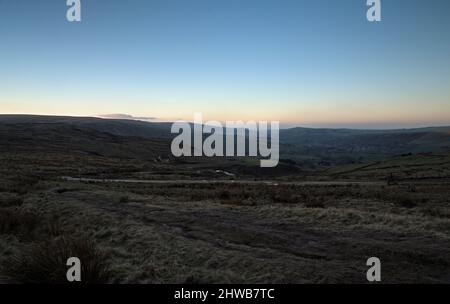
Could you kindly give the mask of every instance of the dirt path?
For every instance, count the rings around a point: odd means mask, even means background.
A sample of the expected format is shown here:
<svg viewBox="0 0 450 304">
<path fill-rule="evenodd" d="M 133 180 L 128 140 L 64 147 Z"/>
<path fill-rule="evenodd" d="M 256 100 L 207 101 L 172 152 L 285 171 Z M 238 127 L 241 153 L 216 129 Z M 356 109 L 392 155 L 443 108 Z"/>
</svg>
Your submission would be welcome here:
<svg viewBox="0 0 450 304">
<path fill-rule="evenodd" d="M 446 282 L 449 240 L 440 230 L 427 230 L 419 228 L 408 232 L 409 227 L 419 227 L 415 221 L 426 221 L 425 227 L 433 227 L 433 221 L 429 218 L 418 219 L 412 214 L 393 214 L 382 208 L 369 211 L 361 208 L 370 203 L 362 201 L 325 208 L 306 208 L 298 204 L 264 204 L 252 206 L 226 203 L 209 199 L 198 201 L 190 201 L 167 196 L 133 194 L 127 203 L 116 202 L 120 193 L 102 189 L 101 185 L 89 186 L 82 190 L 61 193 L 54 192 L 48 196 L 49 201 L 42 208 L 47 211 L 51 208 L 60 208 L 59 214 L 66 215 L 63 220 L 67 227 L 84 227 L 93 234 L 97 243 L 111 252 L 115 264 L 126 270 L 121 277 L 122 282 L 165 282 L 173 283 L 193 280 L 197 282 L 280 283 L 340 283 L 365 283 L 366 257 L 375 256 L 382 258 L 385 282 Z"/>
</svg>

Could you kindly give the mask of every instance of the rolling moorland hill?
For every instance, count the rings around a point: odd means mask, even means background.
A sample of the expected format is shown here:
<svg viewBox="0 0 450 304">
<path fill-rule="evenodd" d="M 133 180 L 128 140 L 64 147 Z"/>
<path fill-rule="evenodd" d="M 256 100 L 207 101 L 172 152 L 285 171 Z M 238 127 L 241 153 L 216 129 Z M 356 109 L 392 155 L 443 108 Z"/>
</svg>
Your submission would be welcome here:
<svg viewBox="0 0 450 304">
<path fill-rule="evenodd" d="M 450 127 L 386 130 L 321 129 L 300 128 L 284 129 L 280 131 L 280 146 L 281 158 L 292 160 L 307 166 L 344 164 L 375 160 L 404 154 L 439 153 L 447 154 L 450 150 Z M 34 140 L 40 146 L 69 149 L 86 149 L 94 153 L 115 153 L 117 149 L 110 147 L 115 143 L 120 142 L 125 143 L 129 152 L 127 157 L 135 157 L 142 154 L 140 150 L 147 145 L 155 144 L 150 150 L 156 153 L 150 153 L 150 158 L 156 154 L 169 154 L 169 140 L 175 135 L 170 133 L 170 123 L 154 123 L 130 120 L 117 120 L 86 117 L 73 117 L 18 115 L 0 115 L 0 131 L 2 143 L 12 145 L 16 143 L 25 143 L 30 144 Z M 64 139 L 71 144 L 58 145 L 58 139 Z M 109 144 L 98 146 L 99 142 L 105 143 L 105 139 Z M 139 143 L 137 138 L 147 139 Z"/>
<path fill-rule="evenodd" d="M 255 159 L 173 159 L 170 155 L 169 125 L 88 118 L 27 116 L 0 116 L 0 282 L 27 283 L 65 283 L 66 257 L 88 254 L 82 259 L 95 266 L 87 275 L 87 282 L 128 283 L 366 283 L 366 257 L 375 256 L 382 258 L 383 283 L 449 283 L 450 213 L 450 156 L 448 152 L 448 128 L 385 131 L 298 129 L 282 130 L 281 136 L 283 160 L 277 168 L 279 175 L 264 175 Z M 305 170 L 308 162 L 316 166 L 316 170 Z"/>
<path fill-rule="evenodd" d="M 167 155 L 170 151 L 168 149 L 169 141 L 157 137 L 153 139 L 135 136 L 124 136 L 116 135 L 115 132 L 105 132 L 101 130 L 107 126 L 102 125 L 98 128 L 92 127 L 90 123 L 86 126 L 79 126 L 76 124 L 57 121 L 53 123 L 22 123 L 6 124 L 0 123 L 0 151 L 27 152 L 25 151 L 44 152 L 50 151 L 59 152 L 71 152 L 83 154 L 101 155 L 108 157 L 144 159 L 148 160 L 163 154 Z M 116 128 L 121 125 L 113 125 Z"/>
</svg>

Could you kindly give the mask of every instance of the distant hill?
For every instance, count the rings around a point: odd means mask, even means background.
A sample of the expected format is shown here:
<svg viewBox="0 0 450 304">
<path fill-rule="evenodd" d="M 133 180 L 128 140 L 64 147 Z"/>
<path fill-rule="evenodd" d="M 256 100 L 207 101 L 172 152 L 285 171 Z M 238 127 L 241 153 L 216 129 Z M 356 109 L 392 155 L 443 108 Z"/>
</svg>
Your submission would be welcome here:
<svg viewBox="0 0 450 304">
<path fill-rule="evenodd" d="M 283 148 L 283 153 L 285 157 L 313 159 L 319 159 L 333 163 L 346 163 L 350 162 L 375 159 L 411 153 L 411 154 L 424 153 L 450 153 L 450 127 L 435 127 L 433 128 L 401 129 L 395 130 L 365 130 L 343 129 L 319 129 L 295 128 L 281 131 L 280 138 L 280 142 Z"/>
<path fill-rule="evenodd" d="M 85 130 L 94 130 L 120 136 L 127 136 L 149 138 L 170 138 L 170 129 L 171 123 L 151 123 L 143 121 L 133 120 L 104 119 L 100 118 L 88 117 L 54 116 L 26 115 L 0 115 L 0 124 L 15 125 L 27 125 L 31 124 L 38 125 L 46 125 L 50 126 L 61 125 L 71 126 L 77 128 Z"/>
<path fill-rule="evenodd" d="M 166 133 L 159 130 L 164 126 L 148 126 L 132 121 L 111 121 L 94 118 L 55 117 L 37 116 L 11 116 L 0 116 L 0 152 L 58 153 L 83 154 L 130 159 L 152 160 L 157 157 L 170 155 L 170 141 L 161 136 Z M 121 134 L 135 134 L 135 136 L 121 136 Z M 143 138 L 146 133 L 149 138 Z"/>
<path fill-rule="evenodd" d="M 144 142 L 147 147 L 154 146 L 155 154 L 161 153 L 168 154 L 170 145 L 169 141 L 173 136 L 170 132 L 171 123 L 155 123 L 131 120 L 121 120 L 86 117 L 47 116 L 25 115 L 0 115 L 0 145 L 14 144 L 18 147 L 32 142 L 36 147 L 71 148 L 89 149 L 97 153 L 117 153 L 129 157 L 133 157 L 137 155 L 145 155 L 143 148 Z M 280 131 L 281 157 L 286 160 L 313 166 L 338 164 L 358 162 L 411 153 L 450 153 L 450 127 L 426 128 L 389 130 L 320 129 L 304 128 L 285 129 Z M 129 152 L 125 151 L 123 147 L 118 150 L 117 142 L 125 143 Z M 147 139 L 144 141 L 136 140 L 138 138 Z M 165 147 L 160 147 L 163 142 Z"/>
</svg>

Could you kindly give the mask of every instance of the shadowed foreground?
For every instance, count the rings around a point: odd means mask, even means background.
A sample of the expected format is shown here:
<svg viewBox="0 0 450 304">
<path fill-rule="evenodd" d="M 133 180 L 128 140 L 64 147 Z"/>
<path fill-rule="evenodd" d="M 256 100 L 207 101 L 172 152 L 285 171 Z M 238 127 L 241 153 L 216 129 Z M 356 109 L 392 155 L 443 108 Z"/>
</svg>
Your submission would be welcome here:
<svg viewBox="0 0 450 304">
<path fill-rule="evenodd" d="M 56 236 L 87 237 L 106 253 L 112 269 L 111 282 L 165 283 L 216 283 L 220 282 L 245 283 L 364 283 L 367 257 L 376 256 L 383 261 L 383 282 L 449 282 L 450 213 L 447 205 L 444 210 L 438 203 L 426 203 L 423 198 L 428 197 L 432 201 L 437 198 L 436 189 L 447 194 L 449 186 L 435 186 L 429 195 L 408 196 L 405 201 L 395 201 L 407 192 L 400 186 L 296 186 L 188 185 L 96 184 L 72 182 L 47 182 L 22 197 L 23 202 L 14 208 L 30 212 L 37 217 L 38 224 L 57 222 Z M 0 246 L 3 261 L 23 250 L 32 242 L 40 242 L 47 238 L 47 230 L 36 234 L 2 234 Z M 429 186 L 417 186 L 416 189 L 426 191 Z M 390 192 L 399 196 L 389 197 Z M 3 203 L 7 198 L 3 192 Z"/>
<path fill-rule="evenodd" d="M 64 261 L 71 255 L 82 258 L 84 283 L 366 283 L 367 259 L 374 256 L 382 261 L 382 281 L 386 283 L 450 283 L 450 158 L 448 153 L 412 153 L 375 160 L 368 153 L 367 162 L 339 159 L 344 165 L 327 165 L 323 158 L 316 160 L 317 169 L 311 169 L 307 162 L 285 161 L 274 171 L 261 171 L 254 159 L 175 159 L 168 156 L 169 140 L 125 137 L 66 123 L 29 123 L 11 122 L 2 128 L 0 140 L 0 282 L 59 283 L 66 282 Z"/>
</svg>

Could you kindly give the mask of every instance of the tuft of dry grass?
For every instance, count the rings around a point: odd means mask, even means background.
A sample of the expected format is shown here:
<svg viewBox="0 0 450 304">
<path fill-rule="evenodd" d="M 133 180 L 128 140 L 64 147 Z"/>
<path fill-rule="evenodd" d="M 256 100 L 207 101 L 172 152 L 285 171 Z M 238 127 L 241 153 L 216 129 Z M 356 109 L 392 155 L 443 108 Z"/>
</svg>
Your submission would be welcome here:
<svg viewBox="0 0 450 304">
<path fill-rule="evenodd" d="M 10 192 L 14 192 L 20 194 L 25 194 L 34 189 L 42 179 L 41 177 L 36 175 L 30 174 L 22 174 L 18 175 L 15 175 L 9 178 L 9 182 L 8 189 Z"/>
<path fill-rule="evenodd" d="M 129 196 L 123 195 L 125 196 L 121 196 L 119 199 L 119 203 L 129 203 L 130 201 L 130 200 Z"/>
<path fill-rule="evenodd" d="M 36 283 L 57 284 L 61 284 L 68 283 L 66 276 L 68 268 L 66 265 L 67 259 L 71 257 L 78 257 L 81 262 L 81 283 L 88 284 L 103 284 L 112 281 L 112 275 L 108 261 L 107 256 L 97 248 L 93 242 L 85 238 L 74 239 L 72 238 L 62 237 L 51 241 L 47 241 L 33 245 L 27 249 L 21 251 L 21 253 L 13 256 L 4 262 L 1 271 L 7 281 L 15 283 L 32 284 Z"/>
<path fill-rule="evenodd" d="M 5 207 L 12 207 L 21 206 L 23 203 L 23 199 L 19 196 L 10 194 L 8 195 L 3 194 L 0 198 L 0 206 Z"/>
<path fill-rule="evenodd" d="M 0 208 L 0 234 L 11 234 L 20 236 L 25 237 L 32 237 L 33 234 L 41 221 L 41 217 L 35 213 L 31 211 L 26 210 L 5 208 Z"/>
</svg>

